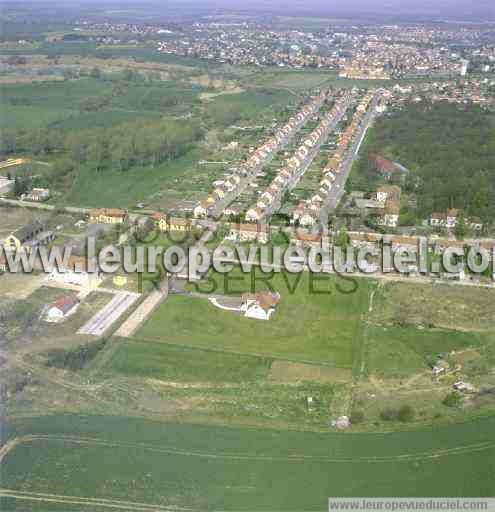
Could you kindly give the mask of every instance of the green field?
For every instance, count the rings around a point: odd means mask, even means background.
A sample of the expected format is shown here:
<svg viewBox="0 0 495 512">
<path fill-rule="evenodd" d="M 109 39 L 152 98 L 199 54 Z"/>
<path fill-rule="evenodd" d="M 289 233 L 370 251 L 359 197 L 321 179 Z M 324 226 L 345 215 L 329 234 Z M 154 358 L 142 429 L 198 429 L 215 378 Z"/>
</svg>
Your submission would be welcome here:
<svg viewBox="0 0 495 512">
<path fill-rule="evenodd" d="M 104 127 L 138 118 L 155 117 L 161 115 L 174 115 L 189 112 L 197 102 L 201 87 L 180 85 L 174 82 L 163 82 L 152 85 L 135 83 L 127 83 L 115 94 L 115 81 L 89 78 L 82 78 L 77 80 L 28 84 L 0 85 L 1 108 L 1 127 L 11 129 L 28 129 L 34 126 L 45 126 L 64 129 L 86 129 L 98 126 Z M 108 97 L 105 107 L 92 112 L 84 112 L 84 106 L 87 99 Z"/>
<path fill-rule="evenodd" d="M 123 341 L 118 344 L 116 352 L 111 361 L 108 370 L 113 373 L 150 378 L 156 378 L 174 381 L 187 382 L 247 382 L 265 378 L 270 367 L 271 359 L 245 356 L 208 351 L 203 351 L 151 342 Z"/>
<path fill-rule="evenodd" d="M 121 46 L 117 47 L 101 47 L 94 43 L 89 42 L 73 43 L 56 42 L 52 43 L 45 42 L 27 50 L 22 48 L 18 49 L 1 48 L 0 55 L 5 55 L 26 54 L 24 53 L 46 55 L 50 57 L 65 55 L 75 55 L 83 57 L 97 57 L 106 60 L 118 58 L 130 58 L 135 59 L 140 62 L 157 62 L 175 65 L 186 66 L 193 68 L 204 68 L 211 67 L 211 64 L 203 60 L 161 53 L 152 47 Z"/>
<path fill-rule="evenodd" d="M 229 274 L 227 282 L 222 275 L 212 274 L 213 281 L 208 280 L 198 285 L 197 290 L 203 293 L 203 297 L 171 296 L 152 316 L 136 335 L 137 340 L 147 340 L 180 346 L 251 355 L 351 369 L 356 373 L 396 376 L 412 375 L 429 369 L 438 356 L 470 349 L 478 350 L 487 364 L 495 358 L 495 337 L 492 330 L 476 330 L 474 326 L 489 326 L 491 321 L 491 290 L 471 288 L 465 290 L 457 287 L 392 283 L 377 288 L 374 282 L 359 278 L 356 293 L 341 293 L 338 289 L 353 286 L 332 276 L 328 282 L 314 282 L 315 291 L 329 291 L 328 295 L 309 292 L 310 279 L 307 274 L 301 275 L 300 282 L 296 285 L 297 276 L 276 274 L 269 283 L 282 294 L 282 299 L 277 310 L 268 322 L 247 319 L 228 311 L 222 311 L 206 300 L 208 293 L 240 295 L 251 286 L 251 277 L 236 270 Z M 468 302 L 474 308 L 478 307 L 473 315 L 466 314 Z M 256 289 L 266 289 L 266 283 L 256 282 Z M 457 323 L 450 324 L 446 321 L 453 314 Z M 374 289 L 373 307 L 370 312 L 370 296 Z M 257 279 L 267 276 L 257 271 Z M 288 286 L 295 287 L 294 294 L 290 293 Z M 197 286 L 191 285 L 189 289 L 194 291 Z"/>
<path fill-rule="evenodd" d="M 167 507 L 189 507 L 193 510 L 325 510 L 329 496 L 492 496 L 495 491 L 495 445 L 493 441 L 494 418 L 482 419 L 475 422 L 413 432 L 381 434 L 318 434 L 155 423 L 131 418 L 109 417 L 48 416 L 41 418 L 26 419 L 10 426 L 9 437 L 37 434 L 41 436 L 19 444 L 7 455 L 2 464 L 2 488 L 24 493 L 25 499 L 3 499 L 2 509 L 58 510 L 48 502 L 27 500 L 28 493 L 49 493 L 57 496 L 53 505 L 68 510 L 94 510 L 98 499 L 109 499 Z M 70 496 L 94 500 L 74 505 L 59 496 Z"/>
<path fill-rule="evenodd" d="M 138 338 L 151 339 L 174 344 L 230 351 L 234 352 L 326 364 L 332 366 L 351 367 L 358 356 L 361 337 L 361 317 L 367 309 L 370 286 L 369 281 L 361 280 L 355 293 L 345 294 L 338 292 L 336 279 L 330 276 L 326 282 L 313 283 L 316 293 L 309 293 L 310 279 L 307 274 L 292 276 L 285 274 L 276 274 L 270 282 L 282 295 L 282 300 L 270 321 L 266 322 L 249 319 L 215 308 L 206 299 L 172 296 L 159 308 L 137 334 Z M 237 279 L 228 283 L 230 293 L 240 294 L 251 286 L 251 274 L 229 273 L 229 279 Z M 293 294 L 288 291 L 284 276 L 291 287 L 297 286 Z M 267 277 L 260 272 L 256 272 L 257 278 Z M 267 286 L 260 282 L 257 289 L 262 289 Z M 299 284 L 295 285 L 297 277 L 301 278 Z M 219 280 L 219 287 L 224 286 Z"/>
<path fill-rule="evenodd" d="M 193 150 L 187 154 L 175 160 L 153 168 L 136 168 L 123 173 L 117 170 L 109 170 L 103 173 L 97 172 L 93 169 L 86 168 L 78 174 L 64 198 L 64 202 L 92 207 L 127 207 L 135 205 L 139 201 L 151 200 L 155 202 L 160 201 L 161 195 L 170 196 L 170 189 L 187 187 L 182 180 L 186 178 L 192 180 L 199 178 L 193 175 L 196 167 L 198 152 Z M 194 191 L 190 186 L 189 194 Z M 199 189 L 194 187 L 197 194 Z"/>
<path fill-rule="evenodd" d="M 438 354 L 445 354 L 455 350 L 480 347 L 493 343 L 493 337 L 482 335 L 476 333 L 437 329 L 422 330 L 412 327 L 389 327 L 377 326 L 370 329 L 367 334 L 366 368 L 369 373 L 406 375 L 424 370 L 431 362 L 435 360 Z"/>
</svg>

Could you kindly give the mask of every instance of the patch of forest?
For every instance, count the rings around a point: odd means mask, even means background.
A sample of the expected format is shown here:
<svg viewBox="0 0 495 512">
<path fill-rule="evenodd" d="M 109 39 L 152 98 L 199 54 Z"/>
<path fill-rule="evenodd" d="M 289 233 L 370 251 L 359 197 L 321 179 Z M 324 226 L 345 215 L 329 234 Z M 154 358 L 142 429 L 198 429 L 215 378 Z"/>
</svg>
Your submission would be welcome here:
<svg viewBox="0 0 495 512">
<path fill-rule="evenodd" d="M 418 219 L 426 218 L 433 212 L 441 212 L 451 207 L 463 209 L 466 215 L 480 217 L 484 223 L 491 223 L 495 210 L 495 120 L 493 114 L 473 105 L 456 105 L 444 103 L 416 103 L 407 105 L 400 110 L 391 112 L 379 118 L 369 134 L 349 184 L 352 189 L 373 190 L 385 180 L 377 170 L 372 156 L 376 154 L 401 164 L 410 170 L 403 186 L 404 191 L 416 194 L 417 204 L 415 214 Z"/>
</svg>

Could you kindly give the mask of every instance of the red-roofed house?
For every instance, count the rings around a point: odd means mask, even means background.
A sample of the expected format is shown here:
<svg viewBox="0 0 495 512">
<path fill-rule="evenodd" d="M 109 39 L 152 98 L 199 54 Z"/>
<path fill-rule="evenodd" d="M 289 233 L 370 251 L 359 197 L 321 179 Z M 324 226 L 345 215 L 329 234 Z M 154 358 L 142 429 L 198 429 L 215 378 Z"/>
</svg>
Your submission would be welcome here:
<svg viewBox="0 0 495 512">
<path fill-rule="evenodd" d="M 55 302 L 51 306 L 46 313 L 45 321 L 52 323 L 56 323 L 60 322 L 64 320 L 71 315 L 75 313 L 80 303 L 79 299 L 75 295 L 71 295 L 62 297 Z"/>
</svg>

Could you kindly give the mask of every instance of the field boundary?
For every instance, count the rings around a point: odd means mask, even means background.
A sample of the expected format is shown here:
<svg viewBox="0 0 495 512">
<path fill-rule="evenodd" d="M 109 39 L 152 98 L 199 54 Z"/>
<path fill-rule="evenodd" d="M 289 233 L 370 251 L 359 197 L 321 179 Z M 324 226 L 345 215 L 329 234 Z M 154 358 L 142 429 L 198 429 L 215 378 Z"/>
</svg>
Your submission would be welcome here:
<svg viewBox="0 0 495 512">
<path fill-rule="evenodd" d="M 231 452 L 217 453 L 198 450 L 190 451 L 167 446 L 144 443 L 135 443 L 95 438 L 63 435 L 35 434 L 13 439 L 14 446 L 41 441 L 68 443 L 98 446 L 110 448 L 120 448 L 139 449 L 154 453 L 212 459 L 222 459 L 238 461 L 285 462 L 299 462 L 310 461 L 326 463 L 341 463 L 348 464 L 371 463 L 390 463 L 403 461 L 407 462 L 421 461 L 425 459 L 435 459 L 451 455 L 464 454 L 488 450 L 495 448 L 495 441 L 487 441 L 455 447 L 429 450 L 425 452 L 408 453 L 389 456 L 341 457 L 332 457 L 320 455 L 304 455 L 303 453 L 290 455 L 273 455 L 251 454 L 244 452 L 235 453 Z"/>
<path fill-rule="evenodd" d="M 352 365 L 339 365 L 317 361 L 284 357 L 267 353 L 246 352 L 209 347 L 205 347 L 165 341 L 158 338 L 153 338 L 140 336 L 138 337 L 124 338 L 130 341 L 141 343 L 149 342 L 184 348 L 186 349 L 229 354 L 233 355 L 246 356 L 284 361 L 295 363 L 301 363 L 316 366 L 323 366 L 331 368 L 340 368 L 350 370 L 352 370 Z"/>
<path fill-rule="evenodd" d="M 139 512 L 149 512 L 188 511 L 194 509 L 174 506 L 165 506 L 154 504 L 149 504 L 119 500 L 100 498 L 91 498 L 40 493 L 21 491 L 0 488 L 0 497 L 31 501 L 35 501 L 64 504 L 109 508 Z"/>
</svg>

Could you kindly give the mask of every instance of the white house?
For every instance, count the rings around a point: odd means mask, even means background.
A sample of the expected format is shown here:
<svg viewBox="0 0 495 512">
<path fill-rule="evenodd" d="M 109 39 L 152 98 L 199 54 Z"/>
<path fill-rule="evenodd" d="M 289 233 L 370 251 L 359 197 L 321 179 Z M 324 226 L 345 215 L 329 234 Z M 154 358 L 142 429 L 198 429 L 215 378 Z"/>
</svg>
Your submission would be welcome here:
<svg viewBox="0 0 495 512">
<path fill-rule="evenodd" d="M 263 215 L 263 211 L 259 208 L 250 208 L 246 213 L 246 220 L 249 222 L 256 222 L 260 220 L 262 220 L 261 219 Z"/>
<path fill-rule="evenodd" d="M 242 297 L 242 302 L 240 311 L 244 313 L 244 317 L 262 320 L 269 320 L 280 301 L 280 294 L 266 291 L 254 294 L 244 294 Z"/>
<path fill-rule="evenodd" d="M 202 201 L 196 205 L 193 211 L 193 214 L 195 218 L 204 218 L 208 215 L 208 210 L 211 206 L 215 204 L 215 201 L 213 197 L 209 196 L 206 200 Z"/>
<path fill-rule="evenodd" d="M 21 196 L 22 200 L 38 202 L 42 202 L 48 200 L 50 197 L 50 190 L 45 188 L 33 188 L 30 192 Z"/>
<path fill-rule="evenodd" d="M 64 296 L 59 299 L 50 307 L 46 313 L 45 320 L 51 323 L 56 323 L 61 322 L 76 312 L 80 304 L 79 299 L 75 296 Z"/>
</svg>

